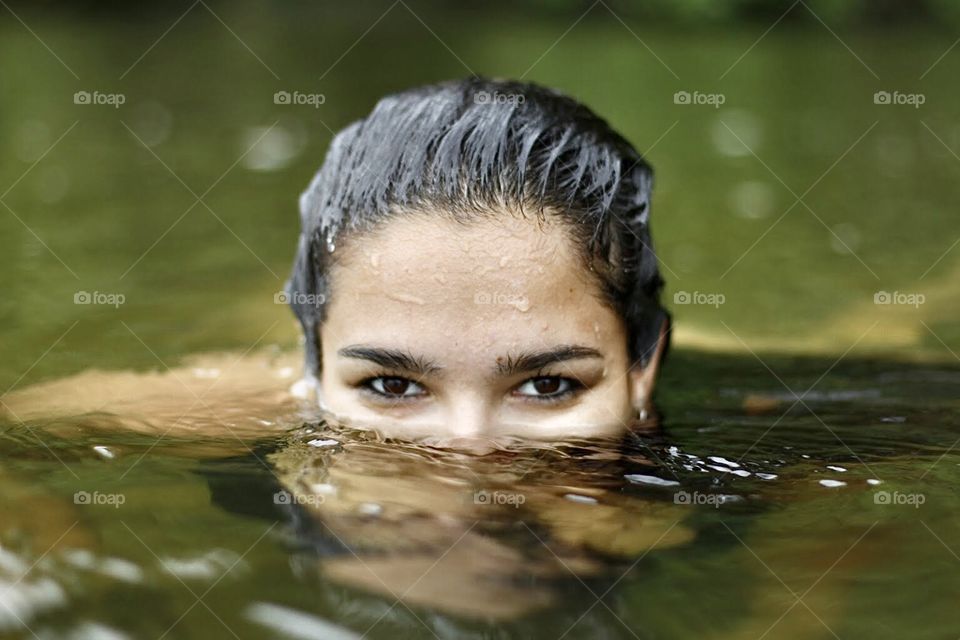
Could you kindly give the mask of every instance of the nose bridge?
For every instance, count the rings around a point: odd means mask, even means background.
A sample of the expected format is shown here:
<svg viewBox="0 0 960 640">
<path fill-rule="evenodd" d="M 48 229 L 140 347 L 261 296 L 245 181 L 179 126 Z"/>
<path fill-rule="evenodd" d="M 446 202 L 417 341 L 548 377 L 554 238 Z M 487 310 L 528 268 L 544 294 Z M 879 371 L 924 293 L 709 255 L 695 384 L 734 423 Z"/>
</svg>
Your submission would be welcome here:
<svg viewBox="0 0 960 640">
<path fill-rule="evenodd" d="M 449 398 L 449 405 L 445 416 L 451 432 L 460 437 L 483 437 L 489 435 L 492 427 L 490 423 L 493 413 L 490 398 L 476 390 L 460 389 Z"/>
</svg>

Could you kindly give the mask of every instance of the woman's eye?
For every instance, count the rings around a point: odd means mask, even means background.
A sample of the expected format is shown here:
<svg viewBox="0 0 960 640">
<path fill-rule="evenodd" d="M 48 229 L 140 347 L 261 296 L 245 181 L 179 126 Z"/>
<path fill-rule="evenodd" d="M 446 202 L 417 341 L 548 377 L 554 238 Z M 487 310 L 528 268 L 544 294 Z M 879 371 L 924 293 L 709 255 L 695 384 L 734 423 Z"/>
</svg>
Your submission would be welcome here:
<svg viewBox="0 0 960 640">
<path fill-rule="evenodd" d="M 532 378 L 523 383 L 515 392 L 517 395 L 535 398 L 542 398 L 547 399 L 563 396 L 573 391 L 576 386 L 576 382 L 570 379 L 557 376 L 543 376 Z"/>
<path fill-rule="evenodd" d="M 390 398 L 407 398 L 426 394 L 425 390 L 417 383 L 405 378 L 399 377 L 378 377 L 369 380 L 364 384 L 367 388 L 380 395 Z"/>
</svg>

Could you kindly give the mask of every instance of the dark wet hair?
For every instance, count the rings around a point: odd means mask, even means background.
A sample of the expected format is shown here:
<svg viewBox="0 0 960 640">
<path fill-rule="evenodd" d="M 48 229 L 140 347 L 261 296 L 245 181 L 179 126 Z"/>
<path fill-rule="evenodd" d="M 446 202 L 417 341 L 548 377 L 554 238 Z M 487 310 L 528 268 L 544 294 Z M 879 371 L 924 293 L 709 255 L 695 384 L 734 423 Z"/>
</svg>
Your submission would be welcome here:
<svg viewBox="0 0 960 640">
<path fill-rule="evenodd" d="M 429 211 L 463 220 L 480 215 L 501 214 L 505 208 L 559 217 L 567 226 L 595 276 L 606 299 L 623 318 L 629 333 L 630 357 L 644 365 L 655 350 L 663 321 L 669 317 L 658 301 L 662 284 L 649 230 L 652 169 L 626 140 L 582 104 L 553 90 L 526 83 L 473 78 L 412 89 L 382 98 L 367 117 L 348 126 L 334 137 L 323 164 L 300 199 L 301 231 L 293 272 L 287 286 L 290 303 L 304 330 L 307 373 L 317 375 L 321 369 L 318 326 L 323 322 L 333 250 L 342 235 L 370 229 L 385 218 L 408 211 Z"/>
</svg>

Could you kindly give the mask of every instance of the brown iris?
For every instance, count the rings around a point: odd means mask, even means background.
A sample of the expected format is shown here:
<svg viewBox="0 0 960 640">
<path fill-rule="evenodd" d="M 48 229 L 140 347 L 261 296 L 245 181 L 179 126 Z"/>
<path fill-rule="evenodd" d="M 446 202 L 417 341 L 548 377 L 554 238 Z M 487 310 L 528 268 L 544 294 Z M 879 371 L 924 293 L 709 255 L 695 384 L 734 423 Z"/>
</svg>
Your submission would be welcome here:
<svg viewBox="0 0 960 640">
<path fill-rule="evenodd" d="M 385 393 L 389 395 L 402 396 L 406 394 L 409 390 L 411 382 L 407 379 L 395 377 L 388 377 L 386 378 L 382 378 L 381 383 Z"/>
<path fill-rule="evenodd" d="M 538 394 L 545 395 L 552 395 L 557 393 L 561 387 L 561 379 L 557 377 L 539 377 L 541 378 L 536 378 L 532 381 L 534 389 Z"/>
</svg>

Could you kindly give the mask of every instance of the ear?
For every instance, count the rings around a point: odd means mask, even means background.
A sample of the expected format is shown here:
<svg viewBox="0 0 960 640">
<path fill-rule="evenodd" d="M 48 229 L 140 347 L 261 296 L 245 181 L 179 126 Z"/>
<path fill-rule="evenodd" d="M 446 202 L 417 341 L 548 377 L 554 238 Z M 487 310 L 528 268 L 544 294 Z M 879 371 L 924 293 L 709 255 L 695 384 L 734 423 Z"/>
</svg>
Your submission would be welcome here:
<svg viewBox="0 0 960 640">
<path fill-rule="evenodd" d="M 664 319 L 661 325 L 658 339 L 652 355 L 644 366 L 637 365 L 632 368 L 628 375 L 629 379 L 631 403 L 641 419 L 646 419 L 650 412 L 653 393 L 659 370 L 660 364 L 668 341 L 669 319 Z"/>
</svg>

